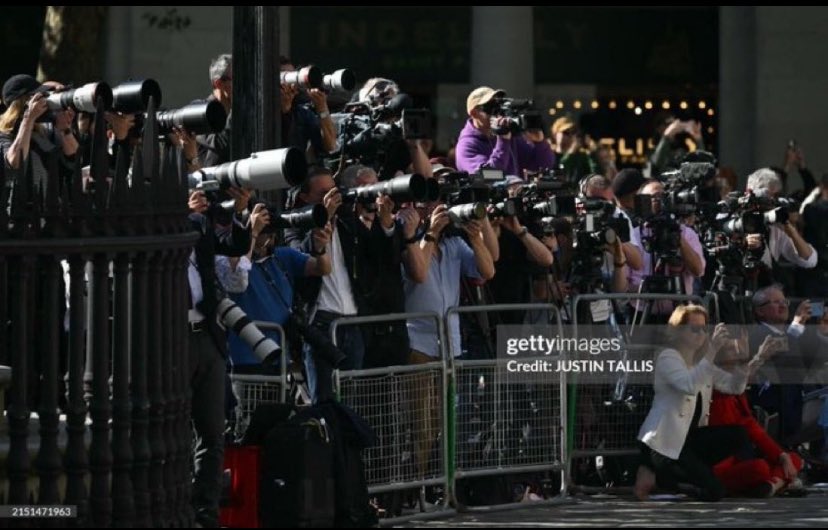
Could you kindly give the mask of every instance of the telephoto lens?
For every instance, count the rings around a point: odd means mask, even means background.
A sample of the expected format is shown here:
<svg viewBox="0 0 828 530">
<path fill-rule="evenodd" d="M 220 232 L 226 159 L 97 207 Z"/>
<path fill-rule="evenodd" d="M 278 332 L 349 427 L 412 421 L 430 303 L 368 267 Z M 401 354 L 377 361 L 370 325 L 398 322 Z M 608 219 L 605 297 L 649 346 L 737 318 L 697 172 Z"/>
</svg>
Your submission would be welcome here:
<svg viewBox="0 0 828 530">
<path fill-rule="evenodd" d="M 341 69 L 329 74 L 324 75 L 322 85 L 323 89 L 329 92 L 352 92 L 356 86 L 356 77 L 352 70 L 348 69 Z"/>
<path fill-rule="evenodd" d="M 154 79 L 144 79 L 142 80 L 131 80 L 122 83 L 112 89 L 113 99 L 112 109 L 123 114 L 136 114 L 145 112 L 149 103 L 151 97 L 154 101 L 156 108 L 161 104 L 162 96 L 160 86 Z"/>
<path fill-rule="evenodd" d="M 193 103 L 178 109 L 160 111 L 156 112 L 156 119 L 160 133 L 165 134 L 170 132 L 175 128 L 181 128 L 193 134 L 201 135 L 221 132 L 225 128 L 227 120 L 227 114 L 222 104 L 216 100 Z"/>
<path fill-rule="evenodd" d="M 317 66 L 310 65 L 294 71 L 280 72 L 280 83 L 295 86 L 302 89 L 317 88 L 323 88 L 323 84 L 324 78 L 321 70 Z"/>
<path fill-rule="evenodd" d="M 301 184 L 305 179 L 307 172 L 307 164 L 304 155 L 299 149 L 291 147 L 253 153 L 250 157 L 202 169 L 188 175 L 190 188 L 203 187 L 204 183 L 211 181 L 217 181 L 220 188 L 240 188 L 266 191 L 282 189 Z"/>
<path fill-rule="evenodd" d="M 472 220 L 481 220 L 486 217 L 486 205 L 481 202 L 463 204 L 450 207 L 447 211 L 450 218 L 454 224 L 463 224 Z"/>
<path fill-rule="evenodd" d="M 343 195 L 343 200 L 350 201 L 357 201 L 363 203 L 369 203 L 375 201 L 377 197 L 381 194 L 389 196 L 395 202 L 420 202 L 426 199 L 428 191 L 426 180 L 421 174 L 404 175 L 374 184 L 359 187 L 348 190 Z"/>
<path fill-rule="evenodd" d="M 221 323 L 245 342 L 261 363 L 270 363 L 277 359 L 281 351 L 280 347 L 276 342 L 264 335 L 258 327 L 252 322 L 244 311 L 234 302 L 225 297 L 219 303 L 217 307 L 218 318 Z"/>
<path fill-rule="evenodd" d="M 103 103 L 104 110 L 111 110 L 113 103 L 113 92 L 109 85 L 103 82 L 87 83 L 79 88 L 65 90 L 58 92 L 54 92 L 47 96 L 47 105 L 50 110 L 55 111 L 69 109 L 92 113 L 96 112 L 96 101 L 100 98 Z"/>
<path fill-rule="evenodd" d="M 270 209 L 271 217 L 270 228 L 274 229 L 287 228 L 294 228 L 304 230 L 310 230 L 324 227 L 328 220 L 328 213 L 326 208 L 321 204 L 315 204 L 296 209 L 285 213 L 278 214 L 274 211 Z"/>
</svg>

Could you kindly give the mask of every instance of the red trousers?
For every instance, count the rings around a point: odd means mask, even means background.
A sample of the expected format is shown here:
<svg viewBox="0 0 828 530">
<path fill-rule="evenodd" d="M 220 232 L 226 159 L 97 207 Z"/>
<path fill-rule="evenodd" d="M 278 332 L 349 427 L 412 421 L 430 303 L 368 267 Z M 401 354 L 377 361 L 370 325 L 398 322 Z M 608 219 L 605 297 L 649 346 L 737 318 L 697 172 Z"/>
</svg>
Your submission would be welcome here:
<svg viewBox="0 0 828 530">
<path fill-rule="evenodd" d="M 760 458 L 750 460 L 738 461 L 732 456 L 716 464 L 713 469 L 715 475 L 725 487 L 729 495 L 741 494 L 759 486 L 764 482 L 771 482 L 777 478 L 785 480 L 784 470 L 779 463 L 771 463 L 767 460 Z M 802 469 L 802 459 L 796 453 L 788 453 L 797 471 Z"/>
</svg>

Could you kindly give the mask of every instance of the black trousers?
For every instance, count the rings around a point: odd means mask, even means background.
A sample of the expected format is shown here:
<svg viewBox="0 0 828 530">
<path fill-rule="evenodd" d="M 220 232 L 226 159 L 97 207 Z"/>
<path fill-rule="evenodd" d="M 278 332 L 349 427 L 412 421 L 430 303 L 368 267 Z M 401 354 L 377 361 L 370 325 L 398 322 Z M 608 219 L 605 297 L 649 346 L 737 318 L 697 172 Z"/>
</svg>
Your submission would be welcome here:
<svg viewBox="0 0 828 530">
<path fill-rule="evenodd" d="M 705 501 L 719 501 L 725 494 L 725 487 L 715 476 L 712 469 L 714 465 L 728 457 L 734 456 L 741 460 L 753 458 L 753 451 L 747 432 L 742 426 L 734 425 L 705 427 L 694 429 L 690 431 L 678 459 L 674 460 L 660 454 L 642 444 L 645 463 L 655 471 L 659 487 L 669 490 L 676 490 L 679 483 L 688 483 L 699 488 L 698 497 Z"/>
</svg>

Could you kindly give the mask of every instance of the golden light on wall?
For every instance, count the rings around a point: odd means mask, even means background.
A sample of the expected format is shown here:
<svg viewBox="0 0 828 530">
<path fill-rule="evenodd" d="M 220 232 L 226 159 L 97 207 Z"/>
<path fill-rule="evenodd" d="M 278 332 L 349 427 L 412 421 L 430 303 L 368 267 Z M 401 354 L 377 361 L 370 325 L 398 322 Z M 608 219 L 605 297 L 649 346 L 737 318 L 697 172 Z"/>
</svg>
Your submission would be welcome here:
<svg viewBox="0 0 828 530">
<path fill-rule="evenodd" d="M 662 102 L 662 109 L 667 110 L 669 110 L 671 106 L 669 101 L 666 100 Z"/>
<path fill-rule="evenodd" d="M 651 110 L 653 107 L 653 103 L 650 101 L 646 101 L 644 105 L 644 108 L 648 110 Z"/>
<path fill-rule="evenodd" d="M 581 109 L 582 105 L 581 101 L 579 100 L 575 100 L 573 103 L 573 107 L 576 109 Z"/>
</svg>

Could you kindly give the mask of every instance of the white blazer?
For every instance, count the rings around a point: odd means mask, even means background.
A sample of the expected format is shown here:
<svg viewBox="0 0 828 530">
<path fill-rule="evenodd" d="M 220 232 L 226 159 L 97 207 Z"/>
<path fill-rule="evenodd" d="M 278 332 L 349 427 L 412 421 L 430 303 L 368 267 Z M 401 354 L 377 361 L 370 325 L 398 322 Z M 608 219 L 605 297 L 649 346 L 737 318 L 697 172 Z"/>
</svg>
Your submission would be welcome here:
<svg viewBox="0 0 828 530">
<path fill-rule="evenodd" d="M 705 358 L 691 369 L 687 366 L 680 353 L 673 349 L 666 349 L 659 354 L 656 361 L 654 386 L 655 394 L 651 408 L 638 434 L 638 439 L 655 451 L 674 460 L 678 459 L 685 442 L 695 412 L 697 395 L 702 394 L 702 411 L 698 426 L 706 426 L 708 422 L 711 397 L 713 388 L 726 394 L 741 394 L 745 389 L 747 381 L 747 372 L 738 371 L 731 374 L 717 367 Z"/>
</svg>

